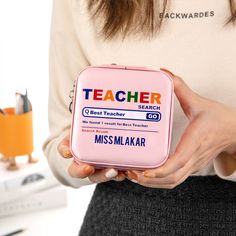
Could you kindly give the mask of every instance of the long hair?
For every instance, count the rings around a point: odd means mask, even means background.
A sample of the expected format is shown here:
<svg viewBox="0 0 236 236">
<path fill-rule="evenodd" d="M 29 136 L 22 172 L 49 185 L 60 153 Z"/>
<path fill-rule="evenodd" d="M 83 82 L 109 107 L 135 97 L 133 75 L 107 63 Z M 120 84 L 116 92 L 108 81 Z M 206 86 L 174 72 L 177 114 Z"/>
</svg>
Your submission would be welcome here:
<svg viewBox="0 0 236 236">
<path fill-rule="evenodd" d="M 133 34 L 137 34 L 146 37 L 151 37 L 158 33 L 162 27 L 163 17 L 159 17 L 160 15 L 165 13 L 168 5 L 172 1 L 164 0 L 88 0 L 87 8 L 91 15 L 92 19 L 96 21 L 101 15 L 102 23 L 100 20 L 99 25 L 101 26 L 100 35 L 101 36 L 106 39 L 110 39 L 118 35 L 121 35 L 123 39 L 128 35 Z M 228 0 L 231 14 L 228 19 L 225 23 L 226 25 L 230 23 L 235 24 L 236 20 L 236 0 Z"/>
</svg>

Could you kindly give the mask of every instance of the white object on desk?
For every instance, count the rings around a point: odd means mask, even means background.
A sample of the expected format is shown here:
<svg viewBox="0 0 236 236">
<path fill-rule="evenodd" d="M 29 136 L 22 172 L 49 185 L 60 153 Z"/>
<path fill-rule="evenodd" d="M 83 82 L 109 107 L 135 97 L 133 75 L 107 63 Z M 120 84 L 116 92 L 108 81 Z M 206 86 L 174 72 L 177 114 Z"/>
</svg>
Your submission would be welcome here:
<svg viewBox="0 0 236 236">
<path fill-rule="evenodd" d="M 30 194 L 35 193 L 52 188 L 53 188 L 60 185 L 57 180 L 53 177 L 50 171 L 51 170 L 42 170 L 44 171 L 39 171 L 26 175 L 24 175 L 18 178 L 3 182 L 2 185 L 1 191 L 0 206 L 1 208 L 1 204 L 14 200 L 17 200 L 22 198 Z M 39 178 L 35 180 L 34 179 L 34 178 Z"/>
<path fill-rule="evenodd" d="M 16 215 L 21 213 L 25 213 L 35 211 L 47 210 L 48 209 L 58 207 L 65 207 L 67 204 L 67 198 L 66 189 L 63 187 L 58 187 L 60 188 L 55 188 L 44 191 L 41 192 L 28 195 L 28 196 L 15 201 L 11 201 L 7 203 L 3 204 L 0 205 L 0 217 L 3 217 L 12 215 Z"/>
<path fill-rule="evenodd" d="M 39 163 L 32 165 L 22 165 L 20 169 L 15 172 L 11 172 L 6 170 L 3 165 L 1 165 L 0 172 L 1 176 L 0 181 L 0 217 L 34 211 L 42 210 L 51 208 L 56 207 L 66 206 L 67 203 L 65 187 L 60 184 L 53 175 L 46 162 L 41 159 Z M 21 161 L 23 161 L 24 158 L 22 157 Z"/>
<path fill-rule="evenodd" d="M 5 169 L 6 168 L 2 165 L 0 169 L 1 176 L 0 181 L 0 204 L 21 198 L 27 196 L 27 195 L 58 186 L 60 186 L 60 184 L 53 175 L 49 169 L 46 163 L 42 161 L 38 163 L 33 165 L 28 165 L 24 168 L 22 165 L 21 169 L 15 172 L 11 172 Z M 21 161 L 24 159 L 23 157 Z"/>
<path fill-rule="evenodd" d="M 1 217 L 0 220 L 0 235 L 22 228 L 27 228 L 27 231 L 21 234 L 21 236 L 49 236 L 53 235 L 62 236 L 68 235 L 69 236 L 78 236 L 78 232 L 81 226 L 82 222 L 93 192 L 96 185 L 94 184 L 75 189 L 66 187 L 67 193 L 67 207 L 53 208 L 40 211 L 30 212 L 22 214 L 18 214 L 13 216 Z M 14 172 L 7 171 L 4 164 L 0 164 L 0 182 L 3 182 L 8 179 L 16 179 L 20 176 L 20 171 L 24 172 L 24 174 L 28 175 L 33 171 L 39 171 L 40 167 L 42 169 L 48 166 L 46 158 L 39 158 L 39 163 L 32 165 L 27 164 L 27 157 L 20 157 L 17 161 L 21 170 Z M 34 156 L 40 156 L 40 153 L 38 154 Z M 0 200 L 1 198 L 1 192 L 0 194 Z M 56 196 L 60 198 L 60 195 Z"/>
<path fill-rule="evenodd" d="M 20 228 L 27 228 L 27 230 L 19 236 L 49 236 L 53 235 L 60 236 L 78 236 L 78 233 L 81 226 L 82 222 L 93 192 L 94 190 L 95 184 L 76 189 L 68 188 L 67 189 L 68 206 L 65 208 L 61 208 L 51 209 L 43 211 L 23 214 L 10 217 L 0 218 L 0 235 L 13 231 Z"/>
</svg>

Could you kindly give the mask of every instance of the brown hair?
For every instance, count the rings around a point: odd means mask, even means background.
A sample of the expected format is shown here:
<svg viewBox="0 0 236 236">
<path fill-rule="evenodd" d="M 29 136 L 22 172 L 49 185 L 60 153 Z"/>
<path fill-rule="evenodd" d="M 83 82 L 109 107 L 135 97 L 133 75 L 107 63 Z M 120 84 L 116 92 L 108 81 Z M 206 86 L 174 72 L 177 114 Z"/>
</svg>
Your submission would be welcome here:
<svg viewBox="0 0 236 236">
<path fill-rule="evenodd" d="M 93 20 L 97 20 L 99 15 L 103 21 L 98 23 L 101 24 L 100 36 L 106 39 L 110 39 L 117 35 L 121 35 L 123 39 L 128 35 L 132 34 L 136 34 L 141 35 L 145 37 L 151 37 L 160 31 L 162 25 L 163 17 L 159 17 L 160 13 L 166 13 L 167 4 L 171 1 L 165 0 L 88 0 L 87 8 L 91 15 Z M 226 24 L 233 23 L 233 25 L 236 21 L 236 0 L 228 0 L 231 12 L 231 14 Z"/>
<path fill-rule="evenodd" d="M 229 19 L 227 23 L 232 22 L 234 24 L 236 21 L 236 0 L 229 0 L 230 4 L 231 16 Z"/>
</svg>

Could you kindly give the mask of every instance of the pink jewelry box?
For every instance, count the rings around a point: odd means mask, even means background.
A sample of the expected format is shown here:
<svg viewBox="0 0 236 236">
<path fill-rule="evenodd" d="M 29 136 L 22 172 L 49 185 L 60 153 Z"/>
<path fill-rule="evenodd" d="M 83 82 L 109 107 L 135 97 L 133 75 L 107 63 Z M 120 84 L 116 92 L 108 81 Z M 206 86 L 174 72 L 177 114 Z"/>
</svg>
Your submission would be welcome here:
<svg viewBox="0 0 236 236">
<path fill-rule="evenodd" d="M 112 167 L 122 170 L 129 169 L 134 169 L 141 170 L 158 167 L 165 162 L 169 154 L 171 138 L 173 111 L 173 90 L 174 88 L 171 76 L 165 72 L 153 70 L 142 67 L 138 67 L 111 65 L 103 65 L 101 66 L 91 66 L 87 67 L 80 72 L 75 85 L 75 90 L 73 103 L 70 144 L 71 151 L 75 161 L 86 163 L 93 165 L 97 168 Z"/>
</svg>

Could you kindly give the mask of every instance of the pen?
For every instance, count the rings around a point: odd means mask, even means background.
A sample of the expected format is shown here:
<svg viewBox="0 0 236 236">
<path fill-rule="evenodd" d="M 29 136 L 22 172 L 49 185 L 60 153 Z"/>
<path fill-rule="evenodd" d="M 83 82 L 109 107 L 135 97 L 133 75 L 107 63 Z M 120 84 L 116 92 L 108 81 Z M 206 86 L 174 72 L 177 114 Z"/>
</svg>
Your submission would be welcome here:
<svg viewBox="0 0 236 236">
<path fill-rule="evenodd" d="M 0 114 L 1 112 L 4 116 L 5 114 L 5 113 L 0 107 Z"/>
<path fill-rule="evenodd" d="M 18 93 L 16 93 L 16 101 L 15 112 L 16 114 L 20 114 L 24 113 L 24 96 L 22 94 Z"/>
<path fill-rule="evenodd" d="M 23 232 L 27 230 L 25 229 L 18 229 L 20 230 L 13 231 L 13 232 L 2 235 L 3 236 L 12 236 Z"/>
<path fill-rule="evenodd" d="M 27 89 L 25 95 L 23 95 L 23 107 L 24 113 L 28 112 L 30 110 L 29 106 L 29 102 L 27 93 Z"/>
</svg>

